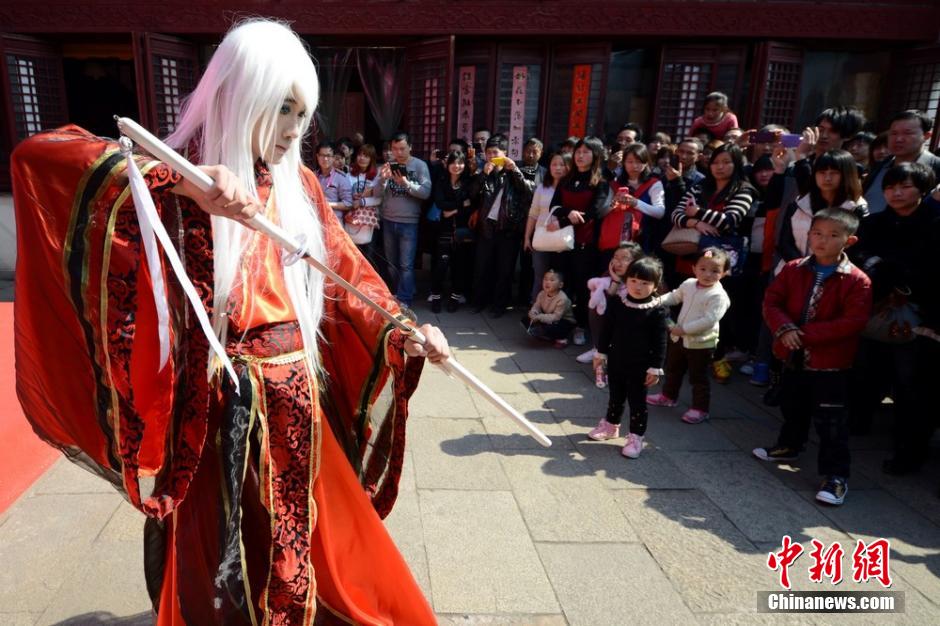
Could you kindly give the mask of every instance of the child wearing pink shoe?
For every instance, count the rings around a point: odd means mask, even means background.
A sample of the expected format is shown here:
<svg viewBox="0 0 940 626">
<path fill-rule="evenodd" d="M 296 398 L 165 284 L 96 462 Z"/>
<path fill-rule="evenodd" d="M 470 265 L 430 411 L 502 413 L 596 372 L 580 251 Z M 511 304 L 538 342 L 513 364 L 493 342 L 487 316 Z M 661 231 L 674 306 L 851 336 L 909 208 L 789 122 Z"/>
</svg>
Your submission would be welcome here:
<svg viewBox="0 0 940 626">
<path fill-rule="evenodd" d="M 608 297 L 606 309 L 597 342 L 597 353 L 594 359 L 595 369 L 607 361 L 610 393 L 607 414 L 588 435 L 592 439 L 600 441 L 618 437 L 621 419 L 625 404 L 629 403 L 630 414 L 629 433 L 622 451 L 623 456 L 636 459 L 640 455 L 647 426 L 648 411 L 646 401 L 646 389 L 659 381 L 666 352 L 668 315 L 666 309 L 657 302 L 653 295 L 662 278 L 662 265 L 657 259 L 645 257 L 631 263 L 625 274 L 625 290 Z"/>
<path fill-rule="evenodd" d="M 667 353 L 665 381 L 661 392 L 646 397 L 647 404 L 665 407 L 674 407 L 684 377 L 687 371 L 692 389 L 692 406 L 681 418 L 684 422 L 692 424 L 700 423 L 709 418 L 710 390 L 708 371 L 719 337 L 719 322 L 730 306 L 730 299 L 719 281 L 731 270 L 730 258 L 724 250 L 710 246 L 700 252 L 693 268 L 694 277 L 685 281 L 676 289 L 658 299 L 659 304 L 665 306 L 682 305 L 676 324 L 670 330 L 671 341 Z"/>
</svg>

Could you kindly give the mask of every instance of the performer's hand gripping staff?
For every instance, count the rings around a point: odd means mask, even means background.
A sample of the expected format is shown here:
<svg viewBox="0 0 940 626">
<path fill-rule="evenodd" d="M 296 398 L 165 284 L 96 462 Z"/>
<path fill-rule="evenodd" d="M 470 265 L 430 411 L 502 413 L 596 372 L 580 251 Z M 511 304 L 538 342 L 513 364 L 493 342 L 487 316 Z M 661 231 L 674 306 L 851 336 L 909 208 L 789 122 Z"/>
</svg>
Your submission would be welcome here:
<svg viewBox="0 0 940 626">
<path fill-rule="evenodd" d="M 458 378 L 481 395 L 524 429 L 542 445 L 548 448 L 551 444 L 549 438 L 524 416 L 513 408 L 452 357 L 441 358 L 436 352 L 434 344 L 418 329 L 401 321 L 353 285 L 309 254 L 306 249 L 306 238 L 302 235 L 295 239 L 260 214 L 237 218 L 251 228 L 267 236 L 286 251 L 285 263 L 289 264 L 301 259 L 311 265 L 348 292 L 354 295 L 400 330 L 408 335 L 414 343 L 428 349 L 419 352 L 427 352 L 431 361 L 451 376 Z M 143 149 L 169 165 L 200 191 L 209 192 L 216 182 L 202 170 L 188 161 L 131 119 L 115 117 L 121 134 L 137 143 Z"/>
</svg>

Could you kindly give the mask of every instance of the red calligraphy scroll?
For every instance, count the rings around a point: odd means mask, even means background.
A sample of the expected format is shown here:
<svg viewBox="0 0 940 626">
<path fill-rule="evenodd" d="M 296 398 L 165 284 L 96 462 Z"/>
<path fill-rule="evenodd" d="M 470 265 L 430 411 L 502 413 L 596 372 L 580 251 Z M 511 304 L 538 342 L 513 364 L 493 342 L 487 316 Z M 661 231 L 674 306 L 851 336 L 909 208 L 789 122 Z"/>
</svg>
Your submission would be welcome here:
<svg viewBox="0 0 940 626">
<path fill-rule="evenodd" d="M 589 96 L 590 92 L 592 69 L 592 65 L 587 64 L 583 65 L 575 65 L 573 71 L 571 101 L 568 131 L 569 136 L 583 137 L 586 133 Z"/>
</svg>

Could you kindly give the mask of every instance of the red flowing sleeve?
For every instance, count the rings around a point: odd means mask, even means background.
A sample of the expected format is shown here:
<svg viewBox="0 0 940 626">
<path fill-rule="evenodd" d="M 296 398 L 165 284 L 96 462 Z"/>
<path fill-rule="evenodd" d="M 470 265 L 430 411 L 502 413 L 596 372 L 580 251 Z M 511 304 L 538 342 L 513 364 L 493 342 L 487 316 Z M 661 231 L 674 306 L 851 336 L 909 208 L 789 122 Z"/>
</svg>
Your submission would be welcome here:
<svg viewBox="0 0 940 626">
<path fill-rule="evenodd" d="M 405 338 L 393 325 L 353 295 L 327 280 L 324 291 L 325 303 L 320 352 L 324 369 L 327 374 L 324 410 L 338 440 L 381 516 L 388 515 L 395 501 L 404 453 L 408 401 L 416 388 L 425 359 L 406 358 L 403 350 Z M 411 323 L 391 294 L 388 288 L 346 233 L 329 206 L 316 177 L 310 170 L 303 168 L 304 181 L 322 224 L 329 266 L 340 275 L 401 320 Z"/>
<path fill-rule="evenodd" d="M 204 441 L 205 413 L 186 424 L 172 424 L 181 369 L 180 338 L 189 335 L 179 327 L 179 308 L 171 304 L 171 360 L 160 370 L 156 313 L 151 285 L 126 176 L 127 160 L 114 142 L 94 136 L 73 125 L 32 136 L 18 145 L 11 158 L 18 252 L 14 311 L 17 394 L 26 416 L 40 438 L 115 485 L 138 508 L 158 517 L 166 514 L 184 495 L 188 482 L 166 480 L 168 466 L 193 465 Z M 179 181 L 178 175 L 162 163 L 143 158 L 136 158 L 159 211 L 164 215 L 170 189 Z M 197 346 L 187 350 L 187 358 L 203 359 Z M 190 450 L 188 455 L 175 455 L 179 448 Z M 172 494 L 168 499 L 161 491 L 164 485 Z M 190 403 L 198 414 L 199 401 Z"/>
</svg>

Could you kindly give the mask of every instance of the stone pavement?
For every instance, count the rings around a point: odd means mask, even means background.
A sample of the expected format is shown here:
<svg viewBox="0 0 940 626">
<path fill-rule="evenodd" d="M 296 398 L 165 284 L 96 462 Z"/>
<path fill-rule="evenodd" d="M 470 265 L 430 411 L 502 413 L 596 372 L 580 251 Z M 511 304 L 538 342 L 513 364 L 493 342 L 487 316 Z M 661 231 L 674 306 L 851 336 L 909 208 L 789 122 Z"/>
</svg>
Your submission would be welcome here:
<svg viewBox="0 0 940 626">
<path fill-rule="evenodd" d="M 693 427 L 679 421 L 680 409 L 652 409 L 646 449 L 638 461 L 621 458 L 619 442 L 593 443 L 584 437 L 605 409 L 607 393 L 594 387 L 589 367 L 576 363 L 577 346 L 562 350 L 530 341 L 521 331 L 516 312 L 495 320 L 463 312 L 436 316 L 461 362 L 544 429 L 554 444 L 545 450 L 455 381 L 429 366 L 412 403 L 408 451 L 398 504 L 386 524 L 443 624 L 531 624 L 535 625 L 805 623 L 940 623 L 940 463 L 935 462 L 920 476 L 900 479 L 883 476 L 879 467 L 891 442 L 883 419 L 874 436 L 854 439 L 853 475 L 845 506 L 829 509 L 815 504 L 815 448 L 798 464 L 774 466 L 752 459 L 750 449 L 774 442 L 780 418 L 760 403 L 761 390 L 749 387 L 740 375 L 731 386 L 714 386 L 713 420 Z M 101 481 L 62 460 L 0 519 L 0 624 L 149 624 L 151 619 L 142 576 L 141 517 Z M 845 575 L 851 580 L 851 555 L 856 539 L 890 538 L 894 589 L 905 591 L 906 613 L 893 615 L 756 615 L 756 591 L 778 589 L 777 574 L 765 567 L 766 555 L 788 534 L 809 548 L 811 538 L 843 543 Z M 834 589 L 808 582 L 808 553 L 790 570 L 795 589 Z M 839 589 L 879 589 L 878 584 L 844 584 Z M 419 305 L 423 320 L 436 317 Z"/>
</svg>

